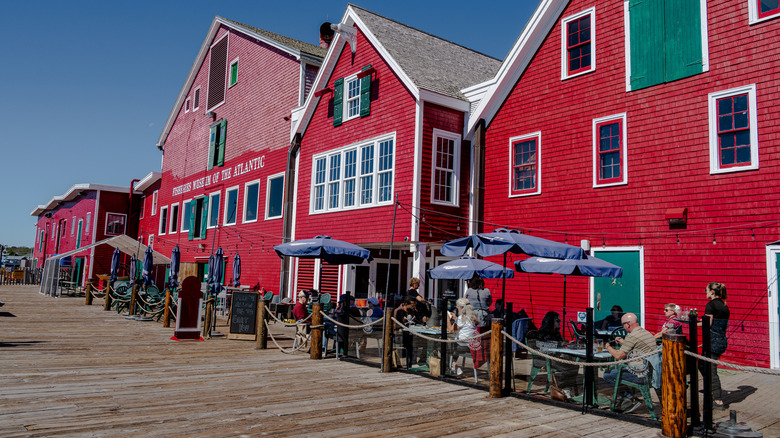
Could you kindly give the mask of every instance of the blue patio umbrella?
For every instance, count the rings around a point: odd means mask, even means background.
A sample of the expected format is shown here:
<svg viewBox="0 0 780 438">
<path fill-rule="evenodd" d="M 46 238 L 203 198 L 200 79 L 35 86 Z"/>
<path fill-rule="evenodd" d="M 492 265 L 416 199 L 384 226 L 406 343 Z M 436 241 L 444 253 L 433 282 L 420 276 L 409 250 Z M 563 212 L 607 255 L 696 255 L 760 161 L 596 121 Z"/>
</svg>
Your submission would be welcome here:
<svg viewBox="0 0 780 438">
<path fill-rule="evenodd" d="M 285 256 L 313 259 L 322 259 L 324 262 L 337 265 L 342 264 L 360 264 L 365 260 L 372 261 L 373 257 L 371 256 L 370 251 L 351 243 L 335 239 L 326 235 L 318 235 L 313 238 L 294 241 L 274 246 L 274 249 L 281 258 Z"/>
<path fill-rule="evenodd" d="M 213 279 L 214 268 L 215 262 L 215 258 L 214 254 L 209 255 L 208 264 L 208 271 L 206 279 L 206 283 L 210 285 L 212 283 Z"/>
<path fill-rule="evenodd" d="M 221 281 L 223 273 L 223 263 L 224 253 L 221 247 L 219 247 L 214 255 L 214 264 L 212 282 L 212 292 L 216 295 L 220 293 L 222 289 Z"/>
<path fill-rule="evenodd" d="M 435 279 L 472 279 L 475 275 L 483 278 L 502 278 L 505 276 L 512 279 L 514 272 L 498 264 L 473 257 L 465 256 L 458 259 L 445 263 L 427 271 L 429 277 Z"/>
<path fill-rule="evenodd" d="M 116 247 L 113 253 L 111 261 L 110 270 L 110 280 L 109 280 L 111 284 L 116 281 L 120 260 L 120 250 Z"/>
<path fill-rule="evenodd" d="M 142 273 L 143 283 L 144 287 L 154 283 L 153 279 L 151 277 L 151 273 L 154 265 L 153 260 L 153 251 L 151 247 L 147 247 L 144 257 L 143 264 L 143 269 Z"/>
<path fill-rule="evenodd" d="M 137 259 L 135 254 L 133 254 L 130 259 L 129 274 L 129 280 L 132 285 L 135 281 L 136 279 L 137 269 Z"/>
<path fill-rule="evenodd" d="M 564 275 L 563 300 L 563 307 L 562 318 L 565 324 L 566 308 L 566 279 L 568 275 L 594 277 L 605 277 L 618 278 L 622 276 L 623 269 L 616 265 L 586 254 L 584 258 L 580 259 L 559 259 L 538 257 L 534 257 L 521 261 L 514 262 L 516 270 L 531 273 L 559 274 Z"/>
<path fill-rule="evenodd" d="M 237 288 L 240 284 L 241 266 L 241 260 L 238 253 L 234 255 L 233 268 L 233 286 Z"/>
<path fill-rule="evenodd" d="M 179 285 L 178 280 L 178 274 L 180 267 L 180 250 L 177 244 L 172 251 L 170 266 L 169 277 L 169 287 L 172 289 Z"/>
<path fill-rule="evenodd" d="M 478 255 L 485 257 L 494 256 L 503 254 L 504 258 L 503 266 L 506 266 L 506 256 L 507 252 L 537 256 L 561 258 L 582 258 L 586 254 L 581 248 L 566 244 L 534 236 L 523 234 L 516 230 L 511 230 L 503 228 L 499 228 L 490 233 L 484 233 L 476 234 L 450 241 L 444 244 L 441 249 L 441 253 L 446 256 L 462 256 L 468 249 L 473 247 Z M 502 286 L 502 299 L 505 304 L 505 277 Z"/>
</svg>

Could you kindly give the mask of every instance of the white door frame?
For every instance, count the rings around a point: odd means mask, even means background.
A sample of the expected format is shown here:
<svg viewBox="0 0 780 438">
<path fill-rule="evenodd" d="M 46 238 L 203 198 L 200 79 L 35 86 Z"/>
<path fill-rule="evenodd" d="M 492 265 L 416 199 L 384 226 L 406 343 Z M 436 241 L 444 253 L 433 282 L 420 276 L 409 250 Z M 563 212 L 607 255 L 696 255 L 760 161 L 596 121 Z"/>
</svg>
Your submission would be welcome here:
<svg viewBox="0 0 780 438">
<path fill-rule="evenodd" d="M 640 317 L 641 325 L 644 329 L 646 323 L 645 312 L 645 278 L 644 255 L 644 248 L 641 246 L 627 246 L 623 247 L 610 247 L 592 248 L 590 254 L 597 257 L 598 252 L 628 252 L 633 251 L 639 253 L 639 257 L 640 297 Z M 595 303 L 595 282 L 594 277 L 590 277 L 589 282 L 589 303 Z"/>
<path fill-rule="evenodd" d="M 777 262 L 780 252 L 780 245 L 766 245 L 767 274 L 768 319 L 770 357 L 770 368 L 780 368 L 780 334 L 778 329 L 780 322 L 778 316 L 778 305 L 779 307 L 778 296 L 780 290 L 778 282 Z"/>
</svg>

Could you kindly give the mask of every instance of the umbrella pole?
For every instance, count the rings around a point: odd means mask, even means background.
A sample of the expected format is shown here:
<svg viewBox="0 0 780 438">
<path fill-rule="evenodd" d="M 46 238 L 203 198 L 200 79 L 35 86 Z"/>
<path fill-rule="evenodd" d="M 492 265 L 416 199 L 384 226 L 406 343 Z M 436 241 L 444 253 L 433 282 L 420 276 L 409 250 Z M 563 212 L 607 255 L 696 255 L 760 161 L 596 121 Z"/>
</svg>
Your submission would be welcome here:
<svg viewBox="0 0 780 438">
<path fill-rule="evenodd" d="M 563 292 L 563 300 L 562 321 L 563 331 L 565 335 L 566 327 L 566 295 L 567 277 L 568 276 L 564 275 Z"/>
<path fill-rule="evenodd" d="M 505 289 L 506 281 L 506 262 L 507 256 L 505 251 L 503 255 L 504 257 L 503 263 L 504 271 L 502 277 L 502 301 L 506 309 Z"/>
</svg>

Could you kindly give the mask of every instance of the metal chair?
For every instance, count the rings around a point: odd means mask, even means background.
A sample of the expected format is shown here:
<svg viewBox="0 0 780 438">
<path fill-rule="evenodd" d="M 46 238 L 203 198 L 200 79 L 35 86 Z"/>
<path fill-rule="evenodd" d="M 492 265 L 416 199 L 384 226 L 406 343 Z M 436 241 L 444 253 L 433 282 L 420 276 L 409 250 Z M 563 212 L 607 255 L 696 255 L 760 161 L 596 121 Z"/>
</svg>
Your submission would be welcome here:
<svg viewBox="0 0 780 438">
<path fill-rule="evenodd" d="M 625 338 L 628 334 L 627 330 L 626 329 L 622 327 L 618 327 L 613 330 L 610 334 L 610 340 L 614 341 L 617 337 Z"/>
<path fill-rule="evenodd" d="M 642 361 L 644 365 L 644 376 L 639 383 L 623 380 L 624 373 L 632 372 L 631 364 L 622 364 L 617 366 L 617 373 L 610 410 L 615 412 L 615 403 L 618 393 L 618 388 L 621 384 L 633 388 L 638 389 L 641 393 L 649 412 L 653 420 L 657 420 L 650 391 L 651 384 L 654 373 L 661 373 L 660 366 L 660 360 L 656 361 L 646 359 Z M 659 365 L 657 370 L 654 362 Z"/>
<path fill-rule="evenodd" d="M 575 341 L 582 342 L 586 341 L 586 333 L 583 326 L 579 325 L 570 319 L 569 321 Z"/>
</svg>

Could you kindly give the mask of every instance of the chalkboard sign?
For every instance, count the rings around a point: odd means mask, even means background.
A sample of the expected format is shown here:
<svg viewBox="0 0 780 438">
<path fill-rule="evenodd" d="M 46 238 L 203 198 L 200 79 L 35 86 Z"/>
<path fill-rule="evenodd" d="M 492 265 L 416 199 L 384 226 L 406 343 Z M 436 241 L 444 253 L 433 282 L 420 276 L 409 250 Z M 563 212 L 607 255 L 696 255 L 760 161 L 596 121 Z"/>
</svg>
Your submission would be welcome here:
<svg viewBox="0 0 780 438">
<path fill-rule="evenodd" d="M 256 292 L 233 292 L 231 301 L 230 324 L 228 339 L 235 339 L 256 340 L 256 326 L 258 295 Z"/>
</svg>

